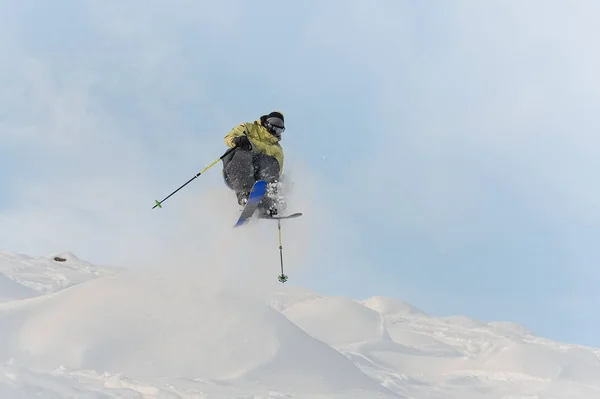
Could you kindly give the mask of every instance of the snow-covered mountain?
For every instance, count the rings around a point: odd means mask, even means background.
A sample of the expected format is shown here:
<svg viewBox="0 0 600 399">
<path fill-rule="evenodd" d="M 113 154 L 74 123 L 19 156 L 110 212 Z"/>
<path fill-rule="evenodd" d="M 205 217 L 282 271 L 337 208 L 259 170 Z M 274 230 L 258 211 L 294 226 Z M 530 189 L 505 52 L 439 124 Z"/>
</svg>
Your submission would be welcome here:
<svg viewBox="0 0 600 399">
<path fill-rule="evenodd" d="M 34 398 L 288 398 L 495 398 L 499 399 L 568 398 L 600 398 L 600 350 L 548 340 L 533 335 L 522 326 L 507 322 L 484 323 L 464 317 L 433 317 L 407 303 L 392 298 L 375 297 L 364 300 L 326 296 L 302 288 L 278 284 L 246 285 L 241 278 L 217 282 L 203 277 L 195 267 L 156 267 L 121 269 L 94 266 L 67 252 L 36 258 L 18 254 L 0 253 L 0 399 Z"/>
</svg>

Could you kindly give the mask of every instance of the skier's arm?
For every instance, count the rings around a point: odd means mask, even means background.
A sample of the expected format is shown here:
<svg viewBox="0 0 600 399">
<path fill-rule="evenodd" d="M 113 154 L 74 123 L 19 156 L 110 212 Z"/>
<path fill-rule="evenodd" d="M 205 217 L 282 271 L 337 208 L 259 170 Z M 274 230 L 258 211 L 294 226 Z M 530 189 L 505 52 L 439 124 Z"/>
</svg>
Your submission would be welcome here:
<svg viewBox="0 0 600 399">
<path fill-rule="evenodd" d="M 245 135 L 245 128 L 244 124 L 240 124 L 232 129 L 225 137 L 224 139 L 225 143 L 228 147 L 235 147 L 236 145 L 234 138 Z"/>
</svg>

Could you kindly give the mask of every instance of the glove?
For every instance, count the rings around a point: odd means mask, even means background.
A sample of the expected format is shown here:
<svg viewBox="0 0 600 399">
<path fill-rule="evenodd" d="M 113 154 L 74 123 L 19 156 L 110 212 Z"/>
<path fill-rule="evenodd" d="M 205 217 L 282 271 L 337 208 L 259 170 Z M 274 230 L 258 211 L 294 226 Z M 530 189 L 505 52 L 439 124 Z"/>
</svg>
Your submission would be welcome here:
<svg viewBox="0 0 600 399">
<path fill-rule="evenodd" d="M 252 150 L 252 146 L 250 141 L 248 137 L 244 135 L 233 138 L 233 142 L 237 148 L 238 147 L 241 149 L 248 150 Z"/>
</svg>

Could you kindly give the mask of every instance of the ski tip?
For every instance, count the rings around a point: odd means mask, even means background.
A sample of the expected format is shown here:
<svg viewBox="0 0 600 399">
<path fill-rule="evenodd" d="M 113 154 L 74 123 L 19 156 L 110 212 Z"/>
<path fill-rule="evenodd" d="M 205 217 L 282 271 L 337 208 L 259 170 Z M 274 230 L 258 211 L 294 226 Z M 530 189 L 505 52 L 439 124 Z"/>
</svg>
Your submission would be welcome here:
<svg viewBox="0 0 600 399">
<path fill-rule="evenodd" d="M 249 221 L 246 219 L 242 220 L 239 220 L 234 226 L 234 228 L 236 228 L 244 225 Z"/>
</svg>

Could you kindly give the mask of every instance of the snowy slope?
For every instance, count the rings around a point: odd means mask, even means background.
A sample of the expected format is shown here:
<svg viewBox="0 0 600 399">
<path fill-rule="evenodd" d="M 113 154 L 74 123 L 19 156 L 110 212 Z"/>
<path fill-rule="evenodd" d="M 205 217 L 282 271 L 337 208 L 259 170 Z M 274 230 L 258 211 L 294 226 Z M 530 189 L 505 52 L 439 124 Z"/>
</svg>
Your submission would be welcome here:
<svg viewBox="0 0 600 399">
<path fill-rule="evenodd" d="M 0 303 L 0 398 L 306 398 L 496 398 L 500 399 L 551 398 L 600 398 L 600 350 L 555 342 L 535 336 L 520 325 L 504 322 L 484 323 L 464 317 L 436 318 L 406 303 L 392 298 L 376 297 L 365 300 L 327 296 L 297 287 L 275 283 L 251 288 L 234 279 L 223 285 L 204 278 L 196 268 L 152 267 L 119 271 L 92 265 L 64 253 L 65 262 L 56 262 L 53 256 L 40 258 L 0 253 L 0 288 L 10 300 Z"/>
<path fill-rule="evenodd" d="M 100 267 L 80 259 L 70 252 L 57 253 L 44 257 L 35 257 L 5 252 L 0 254 L 0 272 L 15 282 L 32 290 L 43 294 L 57 291 L 98 277 L 111 275 L 118 272 L 117 268 Z"/>
<path fill-rule="evenodd" d="M 0 272 L 0 302 L 3 302 L 18 299 L 22 299 L 37 296 L 38 294 L 36 291 L 21 284 L 11 279 L 4 274 Z"/>
</svg>

